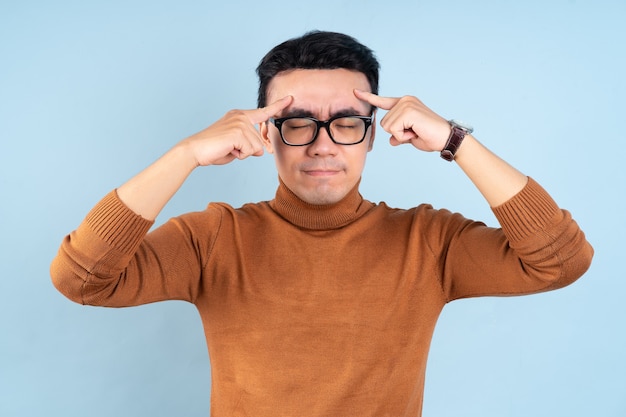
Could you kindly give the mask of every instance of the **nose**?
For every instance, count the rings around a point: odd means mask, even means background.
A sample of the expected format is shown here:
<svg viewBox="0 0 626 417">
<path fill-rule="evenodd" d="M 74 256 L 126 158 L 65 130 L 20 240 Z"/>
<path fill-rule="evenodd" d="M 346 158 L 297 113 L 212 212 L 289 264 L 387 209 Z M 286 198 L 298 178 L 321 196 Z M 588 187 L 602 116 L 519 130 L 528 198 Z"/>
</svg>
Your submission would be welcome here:
<svg viewBox="0 0 626 417">
<path fill-rule="evenodd" d="M 337 153 L 337 149 L 339 145 L 335 144 L 330 137 L 327 127 L 320 127 L 318 132 L 317 137 L 314 142 L 307 146 L 307 151 L 310 156 L 323 156 L 334 155 Z"/>
</svg>

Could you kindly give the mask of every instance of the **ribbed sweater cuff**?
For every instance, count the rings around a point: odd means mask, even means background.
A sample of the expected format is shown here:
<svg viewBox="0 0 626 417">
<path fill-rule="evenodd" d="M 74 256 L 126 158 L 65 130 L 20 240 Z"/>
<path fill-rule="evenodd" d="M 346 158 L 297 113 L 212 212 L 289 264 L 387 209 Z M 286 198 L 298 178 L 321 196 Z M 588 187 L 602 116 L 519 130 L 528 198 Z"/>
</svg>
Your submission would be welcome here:
<svg viewBox="0 0 626 417">
<path fill-rule="evenodd" d="M 540 230 L 544 229 L 547 225 L 554 222 L 554 216 L 561 212 L 559 207 L 547 192 L 535 181 L 530 177 L 526 186 L 516 195 L 508 201 L 499 206 L 491 208 L 503 229 L 510 242 L 518 242 L 532 236 Z"/>
<path fill-rule="evenodd" d="M 105 196 L 88 214 L 85 219 L 86 224 L 103 240 L 123 253 L 133 253 L 139 244 L 145 236 L 154 222 L 146 219 L 135 213 L 126 206 L 119 198 L 115 189 Z"/>
</svg>

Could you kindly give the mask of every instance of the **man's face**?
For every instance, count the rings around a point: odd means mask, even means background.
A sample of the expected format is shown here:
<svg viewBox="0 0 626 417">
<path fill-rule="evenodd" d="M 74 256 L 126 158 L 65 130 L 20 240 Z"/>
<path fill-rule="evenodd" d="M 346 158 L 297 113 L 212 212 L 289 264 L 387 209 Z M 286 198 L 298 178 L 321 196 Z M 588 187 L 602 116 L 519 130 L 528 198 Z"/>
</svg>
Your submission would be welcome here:
<svg viewBox="0 0 626 417">
<path fill-rule="evenodd" d="M 279 176 L 288 188 L 304 201 L 313 204 L 331 204 L 339 201 L 356 185 L 360 178 L 364 167 L 367 152 L 372 149 L 374 138 L 374 123 L 368 130 L 364 141 L 355 145 L 336 145 L 330 138 L 326 129 L 320 129 L 316 140 L 311 144 L 304 146 L 288 146 L 282 142 L 278 129 L 269 122 L 261 125 L 261 131 L 267 151 L 274 155 Z M 336 115 L 354 115 L 369 116 L 371 106 L 355 97 L 353 90 L 371 91 L 366 76 L 362 73 L 344 69 L 320 70 L 299 69 L 282 73 L 273 78 L 268 87 L 267 102 L 271 103 L 288 95 L 293 96 L 292 104 L 275 117 L 308 116 L 324 121 Z"/>
</svg>

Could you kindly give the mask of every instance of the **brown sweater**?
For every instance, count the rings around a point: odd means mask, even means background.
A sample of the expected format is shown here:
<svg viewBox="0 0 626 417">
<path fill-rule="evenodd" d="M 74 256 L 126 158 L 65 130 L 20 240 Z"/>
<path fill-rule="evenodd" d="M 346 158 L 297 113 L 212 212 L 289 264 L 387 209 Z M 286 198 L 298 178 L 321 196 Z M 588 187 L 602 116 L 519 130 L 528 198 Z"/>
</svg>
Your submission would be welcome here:
<svg viewBox="0 0 626 417">
<path fill-rule="evenodd" d="M 491 228 L 445 210 L 436 210 L 427 204 L 405 211 L 364 200 L 356 188 L 337 204 L 325 206 L 306 205 L 281 184 L 274 200 L 235 209 L 225 204 L 211 203 L 206 210 L 174 218 L 147 235 L 152 223 L 129 211 L 112 191 L 93 209 L 80 226 L 65 239 L 50 269 L 55 286 L 66 296 L 79 303 L 113 307 L 130 306 L 172 299 L 194 302 L 203 321 L 212 369 L 211 416 L 336 416 L 420 416 L 427 356 L 435 324 L 444 305 L 453 299 L 489 295 L 520 295 L 556 289 L 571 283 L 587 270 L 594 252 L 568 212 L 560 209 L 543 189 L 530 178 L 528 185 L 511 200 L 493 210 L 503 229 Z"/>
</svg>

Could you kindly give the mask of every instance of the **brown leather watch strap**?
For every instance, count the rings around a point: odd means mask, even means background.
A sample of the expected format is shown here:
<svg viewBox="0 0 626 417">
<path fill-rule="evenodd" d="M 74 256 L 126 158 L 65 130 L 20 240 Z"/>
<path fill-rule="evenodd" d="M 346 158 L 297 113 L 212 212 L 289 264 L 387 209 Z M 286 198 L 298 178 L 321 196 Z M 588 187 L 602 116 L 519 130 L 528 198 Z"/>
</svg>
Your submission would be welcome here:
<svg viewBox="0 0 626 417">
<path fill-rule="evenodd" d="M 453 161 L 458 150 L 467 132 L 457 126 L 451 125 L 451 130 L 450 135 L 446 144 L 444 148 L 440 154 L 441 158 L 447 161 Z"/>
</svg>

